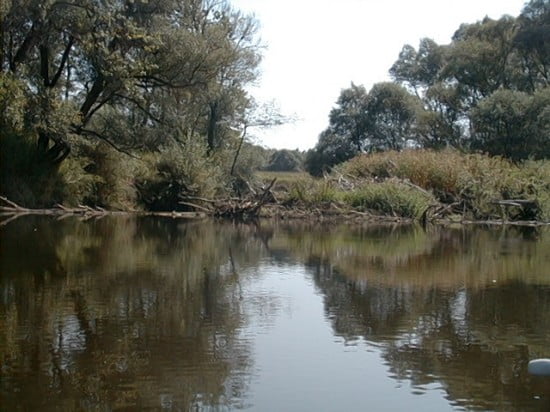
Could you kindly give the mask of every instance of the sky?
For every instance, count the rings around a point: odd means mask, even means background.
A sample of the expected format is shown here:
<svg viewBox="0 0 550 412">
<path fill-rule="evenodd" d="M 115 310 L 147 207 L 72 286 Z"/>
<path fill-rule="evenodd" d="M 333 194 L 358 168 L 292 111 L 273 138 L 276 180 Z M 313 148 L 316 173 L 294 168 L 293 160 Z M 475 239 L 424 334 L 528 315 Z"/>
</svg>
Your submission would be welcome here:
<svg viewBox="0 0 550 412">
<path fill-rule="evenodd" d="M 248 91 L 260 102 L 274 102 L 284 115 L 295 117 L 297 121 L 266 130 L 252 130 L 255 143 L 268 147 L 306 150 L 314 146 L 321 131 L 328 127 L 328 116 L 341 91 L 354 83 L 363 85 L 369 90 L 375 83 L 390 80 L 389 69 L 396 60 L 403 46 L 409 44 L 417 48 L 421 38 L 428 37 L 440 44 L 448 44 L 461 23 L 473 23 L 487 16 L 496 19 L 505 14 L 516 16 L 520 13 L 525 1 L 521 0 L 231 0 L 234 7 L 248 14 L 253 14 L 259 22 L 259 36 L 264 46 L 260 79 Z"/>
</svg>

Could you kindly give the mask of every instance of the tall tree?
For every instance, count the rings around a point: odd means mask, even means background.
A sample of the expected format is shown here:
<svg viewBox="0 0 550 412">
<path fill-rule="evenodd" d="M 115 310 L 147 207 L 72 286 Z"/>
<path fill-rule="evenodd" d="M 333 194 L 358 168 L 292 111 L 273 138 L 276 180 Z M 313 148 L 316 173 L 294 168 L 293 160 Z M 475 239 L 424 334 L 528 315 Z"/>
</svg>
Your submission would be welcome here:
<svg viewBox="0 0 550 412">
<path fill-rule="evenodd" d="M 243 110 L 246 105 L 244 86 L 255 77 L 260 50 L 254 39 L 255 25 L 252 19 L 232 10 L 226 1 L 202 0 L 137 0 L 129 2 L 119 0 L 64 2 L 53 0 L 24 0 L 10 3 L 2 22 L 2 72 L 24 80 L 32 98 L 29 102 L 29 126 L 39 134 L 38 147 L 51 155 L 53 162 L 60 162 L 68 153 L 68 134 L 103 140 L 116 147 L 140 145 L 128 131 L 128 125 L 155 130 L 155 126 L 169 119 L 163 111 L 162 99 L 172 93 L 178 103 L 175 118 L 185 118 L 206 119 L 199 132 L 211 139 L 210 129 L 216 128 L 221 117 Z M 225 104 L 225 114 L 212 109 L 222 106 L 218 97 L 205 102 L 202 96 L 221 96 L 230 92 L 229 101 L 242 100 L 236 105 Z"/>
<path fill-rule="evenodd" d="M 531 95 L 527 93 L 503 89 L 497 91 L 480 103 L 472 112 L 473 131 L 472 136 L 472 147 L 486 152 L 493 155 L 500 155 L 515 160 L 521 160 L 529 157 L 542 158 L 550 156 L 550 88 L 544 88 Z"/>
</svg>

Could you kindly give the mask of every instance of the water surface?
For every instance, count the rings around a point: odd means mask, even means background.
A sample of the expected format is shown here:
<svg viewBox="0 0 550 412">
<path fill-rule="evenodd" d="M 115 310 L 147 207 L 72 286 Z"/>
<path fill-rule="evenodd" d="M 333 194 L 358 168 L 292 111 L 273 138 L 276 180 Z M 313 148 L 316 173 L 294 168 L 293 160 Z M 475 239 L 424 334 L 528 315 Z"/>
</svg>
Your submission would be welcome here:
<svg viewBox="0 0 550 412">
<path fill-rule="evenodd" d="M 327 226 L 263 222 L 251 225 L 150 218 L 108 218 L 85 221 L 74 218 L 59 220 L 40 217 L 23 217 L 0 227 L 0 410 L 252 410 L 269 411 L 458 410 L 550 410 L 550 378 L 532 378 L 526 372 L 528 359 L 550 356 L 550 231 L 541 229 L 491 228 L 422 229 L 417 227 Z"/>
</svg>

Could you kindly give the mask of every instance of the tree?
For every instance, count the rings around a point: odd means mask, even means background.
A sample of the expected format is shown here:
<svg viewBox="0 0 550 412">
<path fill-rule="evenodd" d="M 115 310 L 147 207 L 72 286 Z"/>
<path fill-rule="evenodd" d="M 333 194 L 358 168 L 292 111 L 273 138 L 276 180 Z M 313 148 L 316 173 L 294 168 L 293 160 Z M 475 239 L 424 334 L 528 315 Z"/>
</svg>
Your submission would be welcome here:
<svg viewBox="0 0 550 412">
<path fill-rule="evenodd" d="M 498 127 L 482 120 L 492 116 L 496 119 L 501 115 L 510 119 L 525 103 L 525 93 L 532 95 L 548 86 L 550 22 L 550 3 L 546 0 L 531 0 L 525 6 L 519 18 L 504 16 L 497 20 L 487 18 L 472 24 L 464 24 L 456 31 L 450 44 L 439 46 L 429 39 L 422 39 L 417 52 L 411 45 L 404 46 L 397 60 L 390 70 L 392 78 L 412 91 L 422 99 L 424 110 L 418 112 L 416 132 L 423 146 L 436 148 L 450 146 L 466 150 L 483 148 L 492 149 L 513 158 L 540 155 L 535 153 L 526 154 L 523 150 L 543 150 L 544 144 L 522 146 L 521 153 L 513 154 L 508 151 L 485 146 L 492 132 L 487 130 Z M 513 141 L 512 137 L 503 130 L 504 135 L 499 139 L 500 143 Z M 506 116 L 502 105 L 505 99 L 510 106 Z M 499 93 L 502 89 L 518 93 Z M 492 114 L 488 112 L 490 106 L 497 111 Z M 538 131 L 531 130 L 531 136 L 538 135 Z M 527 120 L 518 118 L 524 126 Z"/>
<path fill-rule="evenodd" d="M 367 137 L 368 119 L 366 115 L 366 109 L 368 98 L 367 90 L 361 85 L 356 85 L 352 83 L 350 87 L 342 90 L 336 103 L 336 107 L 331 110 L 329 117 L 329 129 L 325 135 L 325 139 L 332 140 L 329 135 L 339 136 L 347 140 L 351 145 L 355 147 L 356 151 L 360 151 Z"/>
<path fill-rule="evenodd" d="M 424 38 L 420 42 L 418 52 L 410 45 L 405 45 L 399 55 L 398 59 L 390 69 L 390 74 L 393 80 L 406 86 L 412 89 L 417 97 L 422 97 L 427 89 L 432 86 L 437 82 L 439 73 L 444 63 L 444 47 L 438 45 L 432 39 Z"/>
<path fill-rule="evenodd" d="M 25 111 L 24 134 L 35 140 L 36 153 L 55 169 L 69 154 L 71 145 L 106 143 L 119 152 L 134 155 L 140 151 L 155 151 L 174 142 L 182 146 L 191 139 L 203 139 L 211 154 L 217 150 L 225 150 L 224 140 L 235 140 L 235 134 L 231 127 L 250 104 L 245 88 L 257 75 L 260 46 L 255 38 L 257 26 L 254 19 L 233 10 L 226 0 L 114 0 L 94 1 L 22 0 L 2 3 L 0 29 L 0 70 L 2 76 L 10 76 L 22 85 Z"/>
<path fill-rule="evenodd" d="M 306 170 L 313 176 L 321 176 L 325 172 L 329 171 L 333 166 L 343 162 L 352 158 L 359 153 L 357 148 L 350 139 L 340 135 L 334 134 L 329 128 L 320 134 L 318 142 L 315 147 L 306 153 L 305 166 Z"/>
<path fill-rule="evenodd" d="M 253 20 L 233 11 L 226 2 L 195 0 L 176 1 L 166 0 L 124 2 L 119 0 L 108 0 L 100 3 L 90 0 L 86 0 L 76 3 L 51 0 L 12 2 L 2 25 L 2 69 L 26 81 L 33 96 L 40 103 L 32 126 L 37 129 L 41 140 L 39 146 L 47 147 L 50 140 L 67 150 L 66 135 L 70 133 L 86 137 L 99 138 L 115 146 L 122 136 L 109 136 L 105 123 L 122 118 L 136 122 L 141 126 L 149 127 L 162 120 L 161 106 L 158 101 L 171 91 L 183 91 L 190 95 L 204 94 L 218 97 L 231 89 L 233 94 L 243 94 L 243 86 L 255 77 L 255 70 L 259 61 L 257 46 L 253 39 L 255 28 Z M 54 121 L 56 108 L 64 103 L 73 113 L 68 124 L 56 125 Z M 217 111 L 214 116 L 208 113 L 208 127 L 216 125 L 221 116 Z M 204 103 L 195 98 L 194 103 L 211 108 L 222 104 Z M 209 142 L 213 146 L 211 132 L 207 131 Z M 245 104 L 231 109 L 241 111 Z"/>
<path fill-rule="evenodd" d="M 298 171 L 302 170 L 302 166 L 303 162 L 302 154 L 297 150 L 293 150 L 281 149 L 283 150 L 278 150 L 273 153 L 270 158 L 267 165 L 263 170 L 272 171 Z"/>
<path fill-rule="evenodd" d="M 369 93 L 368 101 L 366 107 L 367 125 L 367 131 L 365 144 L 366 150 L 402 150 L 408 144 L 417 140 L 416 125 L 417 115 L 422 108 L 420 100 L 416 97 L 407 92 L 404 88 L 394 83 L 387 82 L 385 83 L 378 83 L 374 85 Z"/>
<path fill-rule="evenodd" d="M 418 144 L 417 119 L 422 110 L 422 105 L 420 99 L 410 93 L 403 87 L 394 83 L 376 83 L 367 94 L 365 87 L 352 84 L 350 88 L 342 90 L 337 102 L 337 106 L 330 112 L 328 128 L 321 133 L 317 146 L 306 155 L 306 168 L 312 175 L 319 175 L 333 166 L 349 159 L 359 153 L 366 151 L 393 150 L 401 150 L 409 144 Z"/>
<path fill-rule="evenodd" d="M 236 164 L 243 144 L 248 136 L 249 129 L 253 128 L 258 129 L 263 129 L 276 126 L 279 126 L 291 120 L 292 119 L 281 114 L 280 111 L 274 102 L 268 102 L 261 104 L 251 100 L 251 104 L 244 112 L 242 116 L 238 120 L 234 127 L 241 130 L 237 147 L 234 155 L 230 172 L 230 176 L 234 176 Z"/>
<path fill-rule="evenodd" d="M 529 82 L 529 86 L 533 92 L 538 87 L 548 87 L 550 80 L 550 1 L 546 0 L 532 0 L 526 4 L 517 20 L 518 28 L 513 39 L 514 46 L 517 48 L 525 66 L 524 74 Z"/>
<path fill-rule="evenodd" d="M 545 88 L 532 95 L 522 92 L 501 89 L 482 101 L 472 112 L 473 132 L 473 138 L 472 147 L 486 152 L 493 155 L 500 155 L 515 160 L 521 160 L 530 157 L 542 158 L 550 156 L 550 88 Z"/>
</svg>

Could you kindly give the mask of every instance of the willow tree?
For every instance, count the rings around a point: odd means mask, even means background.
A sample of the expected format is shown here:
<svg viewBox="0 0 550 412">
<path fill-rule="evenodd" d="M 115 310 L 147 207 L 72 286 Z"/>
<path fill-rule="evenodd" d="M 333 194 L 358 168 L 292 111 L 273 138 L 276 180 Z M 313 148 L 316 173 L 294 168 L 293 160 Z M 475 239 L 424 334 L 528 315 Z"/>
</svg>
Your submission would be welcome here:
<svg viewBox="0 0 550 412">
<path fill-rule="evenodd" d="M 245 86 L 257 76 L 260 47 L 255 39 L 256 27 L 254 19 L 235 11 L 224 0 L 78 0 L 7 0 L 0 10 L 0 69 L 2 94 L 12 96 L 12 103 L 25 113 L 24 120 L 13 127 L 14 134 L 25 135 L 35 141 L 35 150 L 44 165 L 44 172 L 59 165 L 69 154 L 72 141 L 101 141 L 122 152 L 130 153 L 139 150 L 154 150 L 170 141 L 182 142 L 184 137 L 203 140 L 212 150 L 220 146 L 232 121 L 240 117 L 248 105 Z M 6 111 L 0 113 L 2 124 L 12 124 Z"/>
</svg>

